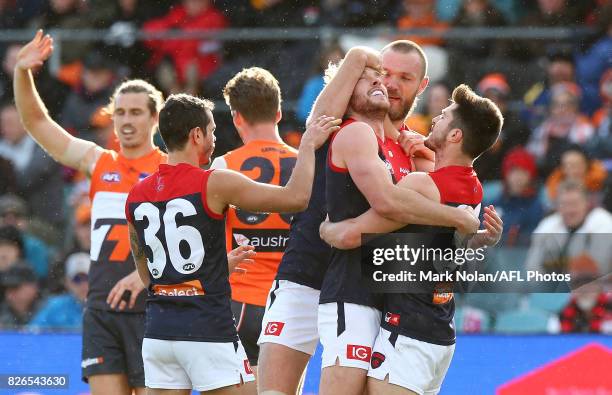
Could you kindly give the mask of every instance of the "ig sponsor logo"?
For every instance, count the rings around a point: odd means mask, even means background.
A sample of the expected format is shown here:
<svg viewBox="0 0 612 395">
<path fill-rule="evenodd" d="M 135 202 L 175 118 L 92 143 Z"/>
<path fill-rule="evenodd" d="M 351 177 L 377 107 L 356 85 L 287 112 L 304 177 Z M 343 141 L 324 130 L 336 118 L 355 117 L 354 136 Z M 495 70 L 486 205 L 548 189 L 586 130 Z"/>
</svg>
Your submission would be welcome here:
<svg viewBox="0 0 612 395">
<path fill-rule="evenodd" d="M 353 345 L 349 344 L 347 347 L 347 358 L 350 359 L 359 360 L 365 362 L 370 362 L 371 352 L 371 347 L 358 345 Z"/>
<path fill-rule="evenodd" d="M 265 335 L 278 336 L 280 335 L 285 324 L 286 323 L 280 322 L 269 322 L 266 327 L 265 330 Z"/>
</svg>

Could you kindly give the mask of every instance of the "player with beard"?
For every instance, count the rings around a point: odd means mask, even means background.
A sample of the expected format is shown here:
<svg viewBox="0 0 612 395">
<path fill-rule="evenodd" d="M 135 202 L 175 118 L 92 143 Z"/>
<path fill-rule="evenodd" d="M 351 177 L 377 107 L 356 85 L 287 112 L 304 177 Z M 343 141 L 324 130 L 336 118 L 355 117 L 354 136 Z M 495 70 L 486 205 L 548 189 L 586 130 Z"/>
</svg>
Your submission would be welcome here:
<svg viewBox="0 0 612 395">
<path fill-rule="evenodd" d="M 139 394 L 144 394 L 144 375 L 141 351 L 144 322 L 144 289 L 136 271 L 130 253 L 127 223 L 122 208 L 128 193 L 133 185 L 156 170 L 159 164 L 166 162 L 166 155 L 153 145 L 152 136 L 158 121 L 158 113 L 163 101 L 161 93 L 153 86 L 142 80 L 128 80 L 117 88 L 110 102 L 109 109 L 113 117 L 114 129 L 120 143 L 120 153 L 104 149 L 92 142 L 75 138 L 50 118 L 36 90 L 31 70 L 38 68 L 53 53 L 52 39 L 38 30 L 33 40 L 20 50 L 15 70 L 14 85 L 15 101 L 24 125 L 33 138 L 55 159 L 66 166 L 81 171 L 91 178 L 90 197 L 92 201 L 92 222 L 91 265 L 89 273 L 89 290 L 83 324 L 82 377 L 89 383 L 92 394 L 131 394 L 133 389 Z"/>
<path fill-rule="evenodd" d="M 89 289 L 83 321 L 82 377 L 88 382 L 93 395 L 102 394 L 145 394 L 144 374 L 141 350 L 144 330 L 144 287 L 135 269 L 130 250 L 127 224 L 123 208 L 128 193 L 135 183 L 157 170 L 159 163 L 166 163 L 166 155 L 154 146 L 152 137 L 158 122 L 158 113 L 163 103 L 162 94 L 152 85 L 142 80 L 129 80 L 122 83 L 114 92 L 107 110 L 112 114 L 114 129 L 120 144 L 120 153 L 104 149 L 92 142 L 75 138 L 50 118 L 34 84 L 33 71 L 40 67 L 53 51 L 53 40 L 38 30 L 33 40 L 22 48 L 18 55 L 14 78 L 15 102 L 24 125 L 30 134 L 47 153 L 64 165 L 83 172 L 91 179 L 90 196 L 92 202 L 91 263 L 89 275 Z M 228 254 L 231 268 L 248 255 L 244 249 L 237 249 Z"/>
<path fill-rule="evenodd" d="M 438 394 L 454 352 L 455 334 L 452 322 L 454 314 L 454 299 L 452 293 L 431 284 L 429 293 L 389 293 L 384 296 L 384 316 L 374 348 L 369 373 L 368 394 Z M 435 170 L 427 173 L 415 172 L 403 178 L 398 185 L 415 190 L 430 200 L 451 206 L 469 206 L 478 213 L 482 199 L 482 187 L 472 167 L 474 160 L 490 147 L 498 137 L 503 123 L 503 117 L 495 104 L 489 100 L 478 96 L 465 84 L 454 89 L 451 105 L 444 109 L 440 115 L 433 120 L 432 130 L 424 144 L 436 153 Z M 445 239 L 447 244 L 438 247 L 455 248 L 453 237 L 454 228 L 435 226 L 423 226 L 407 225 L 381 217 L 371 209 L 358 217 L 334 223 L 326 222 L 321 225 L 321 237 L 334 247 L 350 251 L 361 246 L 361 233 L 386 233 L 394 231 L 409 233 L 419 233 L 424 232 L 450 235 Z M 472 249 L 494 242 L 504 225 L 490 214 L 485 213 L 485 229 L 472 238 L 468 244 Z"/>
<path fill-rule="evenodd" d="M 307 210 L 294 216 L 291 227 L 289 242 L 268 299 L 259 342 L 260 346 L 258 390 L 263 394 L 293 394 L 298 391 L 299 383 L 309 358 L 313 355 L 318 342 L 317 317 L 320 292 L 330 255 L 330 247 L 319 238 L 318 227 L 327 214 L 325 189 L 328 143 L 316 152 L 315 178 L 312 195 Z M 371 206 L 381 214 L 393 218 L 410 218 L 417 223 L 427 224 L 440 223 L 449 226 L 460 226 L 467 234 L 476 231 L 478 223 L 473 216 L 462 210 L 431 203 L 412 191 L 395 187 L 392 183 L 410 170 L 410 164 L 405 162 L 403 166 L 389 164 L 396 175 L 394 179 L 378 152 L 378 140 L 371 127 L 360 121 L 353 125 L 346 122 L 344 128 L 362 130 L 355 134 L 351 133 L 350 139 L 342 138 L 344 142 L 352 140 L 354 159 L 350 167 L 358 167 L 359 189 L 363 190 L 368 202 L 366 209 Z M 355 52 L 347 57 L 356 56 L 362 60 L 359 80 L 363 77 L 364 89 L 375 96 L 369 97 L 365 91 L 361 93 L 377 105 L 388 106 L 385 89 L 380 83 L 381 75 L 373 76 L 374 69 L 364 73 L 365 60 L 360 53 Z M 401 157 L 401 148 L 394 141 L 385 139 L 391 151 Z M 333 95 L 334 76 L 324 90 L 323 96 Z M 316 119 L 314 114 L 322 114 L 324 110 L 317 103 L 309 119 Z M 359 389 L 364 386 L 367 361 L 360 375 Z M 355 71 L 354 69 L 342 71 L 345 65 L 349 66 L 354 63 L 346 60 L 338 70 L 338 74 Z M 349 380 L 338 393 L 346 393 L 345 385 L 353 382 Z M 379 109 L 384 114 L 387 109 Z"/>
</svg>

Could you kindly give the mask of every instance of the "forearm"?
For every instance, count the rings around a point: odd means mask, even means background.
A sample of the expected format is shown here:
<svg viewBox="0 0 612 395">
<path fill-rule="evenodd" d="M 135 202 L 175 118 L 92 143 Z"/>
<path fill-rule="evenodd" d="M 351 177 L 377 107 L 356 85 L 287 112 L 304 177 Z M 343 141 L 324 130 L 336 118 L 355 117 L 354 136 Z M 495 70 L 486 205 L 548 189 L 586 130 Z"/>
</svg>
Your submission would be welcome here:
<svg viewBox="0 0 612 395">
<path fill-rule="evenodd" d="M 302 203 L 303 209 L 307 206 L 310 199 L 315 168 L 315 152 L 314 145 L 309 141 L 302 140 L 299 149 L 296 164 L 292 172 L 290 179 L 284 189 L 284 195 L 283 200 L 294 200 Z"/>
<path fill-rule="evenodd" d="M 366 66 L 368 61 L 368 55 L 363 51 L 358 48 L 352 48 L 346 55 L 334 78 L 328 83 L 316 99 L 307 121 L 307 124 L 324 114 L 336 118 L 341 118 L 344 116 L 354 89 Z"/>
<path fill-rule="evenodd" d="M 394 187 L 392 194 L 394 204 L 385 212 L 380 214 L 389 219 L 405 224 L 436 225 L 436 226 L 457 227 L 462 217 L 458 214 L 459 209 L 441 204 L 428 199 L 419 193 L 409 189 L 404 188 Z"/>
<path fill-rule="evenodd" d="M 146 289 L 148 288 L 150 283 L 149 273 L 147 265 L 147 259 L 143 249 L 140 248 L 140 244 L 137 233 L 130 223 L 129 228 L 130 245 L 137 272 L 140 278 Z"/>
<path fill-rule="evenodd" d="M 71 136 L 66 132 L 50 132 L 51 129 L 61 129 L 49 116 L 46 108 L 36 89 L 31 71 L 16 68 L 14 75 L 14 95 L 15 103 L 20 115 L 23 124 L 30 134 L 54 159 L 58 160 L 66 152 Z"/>
</svg>

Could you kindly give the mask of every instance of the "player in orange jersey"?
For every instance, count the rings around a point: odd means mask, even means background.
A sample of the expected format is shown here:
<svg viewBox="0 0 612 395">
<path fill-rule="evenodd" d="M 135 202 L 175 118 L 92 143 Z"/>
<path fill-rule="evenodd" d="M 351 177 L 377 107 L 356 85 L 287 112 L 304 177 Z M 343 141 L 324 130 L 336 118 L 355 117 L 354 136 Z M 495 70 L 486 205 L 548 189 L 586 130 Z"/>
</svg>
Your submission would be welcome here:
<svg viewBox="0 0 612 395">
<path fill-rule="evenodd" d="M 276 78 L 268 71 L 255 66 L 237 73 L 224 87 L 224 97 L 232 112 L 233 122 L 244 144 L 243 146 L 215 159 L 210 168 L 221 169 L 225 168 L 238 171 L 258 182 L 284 186 L 288 181 L 296 162 L 297 151 L 285 143 L 279 136 L 278 123 L 282 117 L 281 108 L 281 92 Z M 253 264 L 242 265 L 242 271 L 237 271 L 230 275 L 230 282 L 232 289 L 232 309 L 237 321 L 237 329 L 250 363 L 255 373 L 259 351 L 257 343 L 261 330 L 261 324 L 268 294 L 275 276 L 289 236 L 290 214 L 266 213 L 255 213 L 230 207 L 226 219 L 226 240 L 228 252 L 240 246 L 252 246 L 256 253 Z"/>
</svg>

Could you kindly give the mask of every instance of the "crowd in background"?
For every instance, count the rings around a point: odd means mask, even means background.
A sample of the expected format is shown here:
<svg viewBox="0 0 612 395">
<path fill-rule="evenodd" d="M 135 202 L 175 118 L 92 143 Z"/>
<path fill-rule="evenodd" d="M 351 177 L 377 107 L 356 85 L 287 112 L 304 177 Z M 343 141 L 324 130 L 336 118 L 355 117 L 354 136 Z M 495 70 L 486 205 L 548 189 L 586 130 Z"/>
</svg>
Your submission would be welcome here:
<svg viewBox="0 0 612 395">
<path fill-rule="evenodd" d="M 0 29 L 106 29 L 99 42 L 73 41 L 61 46 L 60 68 L 52 72 L 48 65 L 35 72 L 37 85 L 51 116 L 69 132 L 110 149 L 119 149 L 110 118 L 104 109 L 115 86 L 125 78 L 140 77 L 155 83 L 164 93 L 187 92 L 220 101 L 224 84 L 243 67 L 260 66 L 270 70 L 280 81 L 284 103 L 281 133 L 288 143 L 297 145 L 312 103 L 323 86 L 323 73 L 328 64 L 342 58 L 350 38 L 340 37 L 333 41 L 305 40 L 222 41 L 193 39 L 137 39 L 136 32 L 162 32 L 236 28 L 322 27 L 353 28 L 368 27 L 425 28 L 440 32 L 457 27 L 588 27 L 571 39 L 469 39 L 462 37 L 397 35 L 379 38 L 382 42 L 405 37 L 422 45 L 430 60 L 430 84 L 407 123 L 410 128 L 426 136 L 432 119 L 447 105 L 453 87 L 464 81 L 499 105 L 506 120 L 499 141 L 474 164 L 485 188 L 485 203 L 494 204 L 504 222 L 503 240 L 495 258 L 502 267 L 514 265 L 545 270 L 571 271 L 587 285 L 574 294 L 526 294 L 511 298 L 498 294 L 469 294 L 458 298 L 457 327 L 460 331 L 612 332 L 612 300 L 611 291 L 593 280 L 612 273 L 612 177 L 608 176 L 612 166 L 612 4 L 605 0 L 185 0 L 0 0 Z M 87 287 L 91 225 L 87 178 L 56 163 L 26 134 L 12 100 L 12 71 L 22 42 L 0 42 L 0 328 L 78 329 Z M 220 107 L 217 112 L 217 156 L 240 143 L 227 113 Z"/>
</svg>

